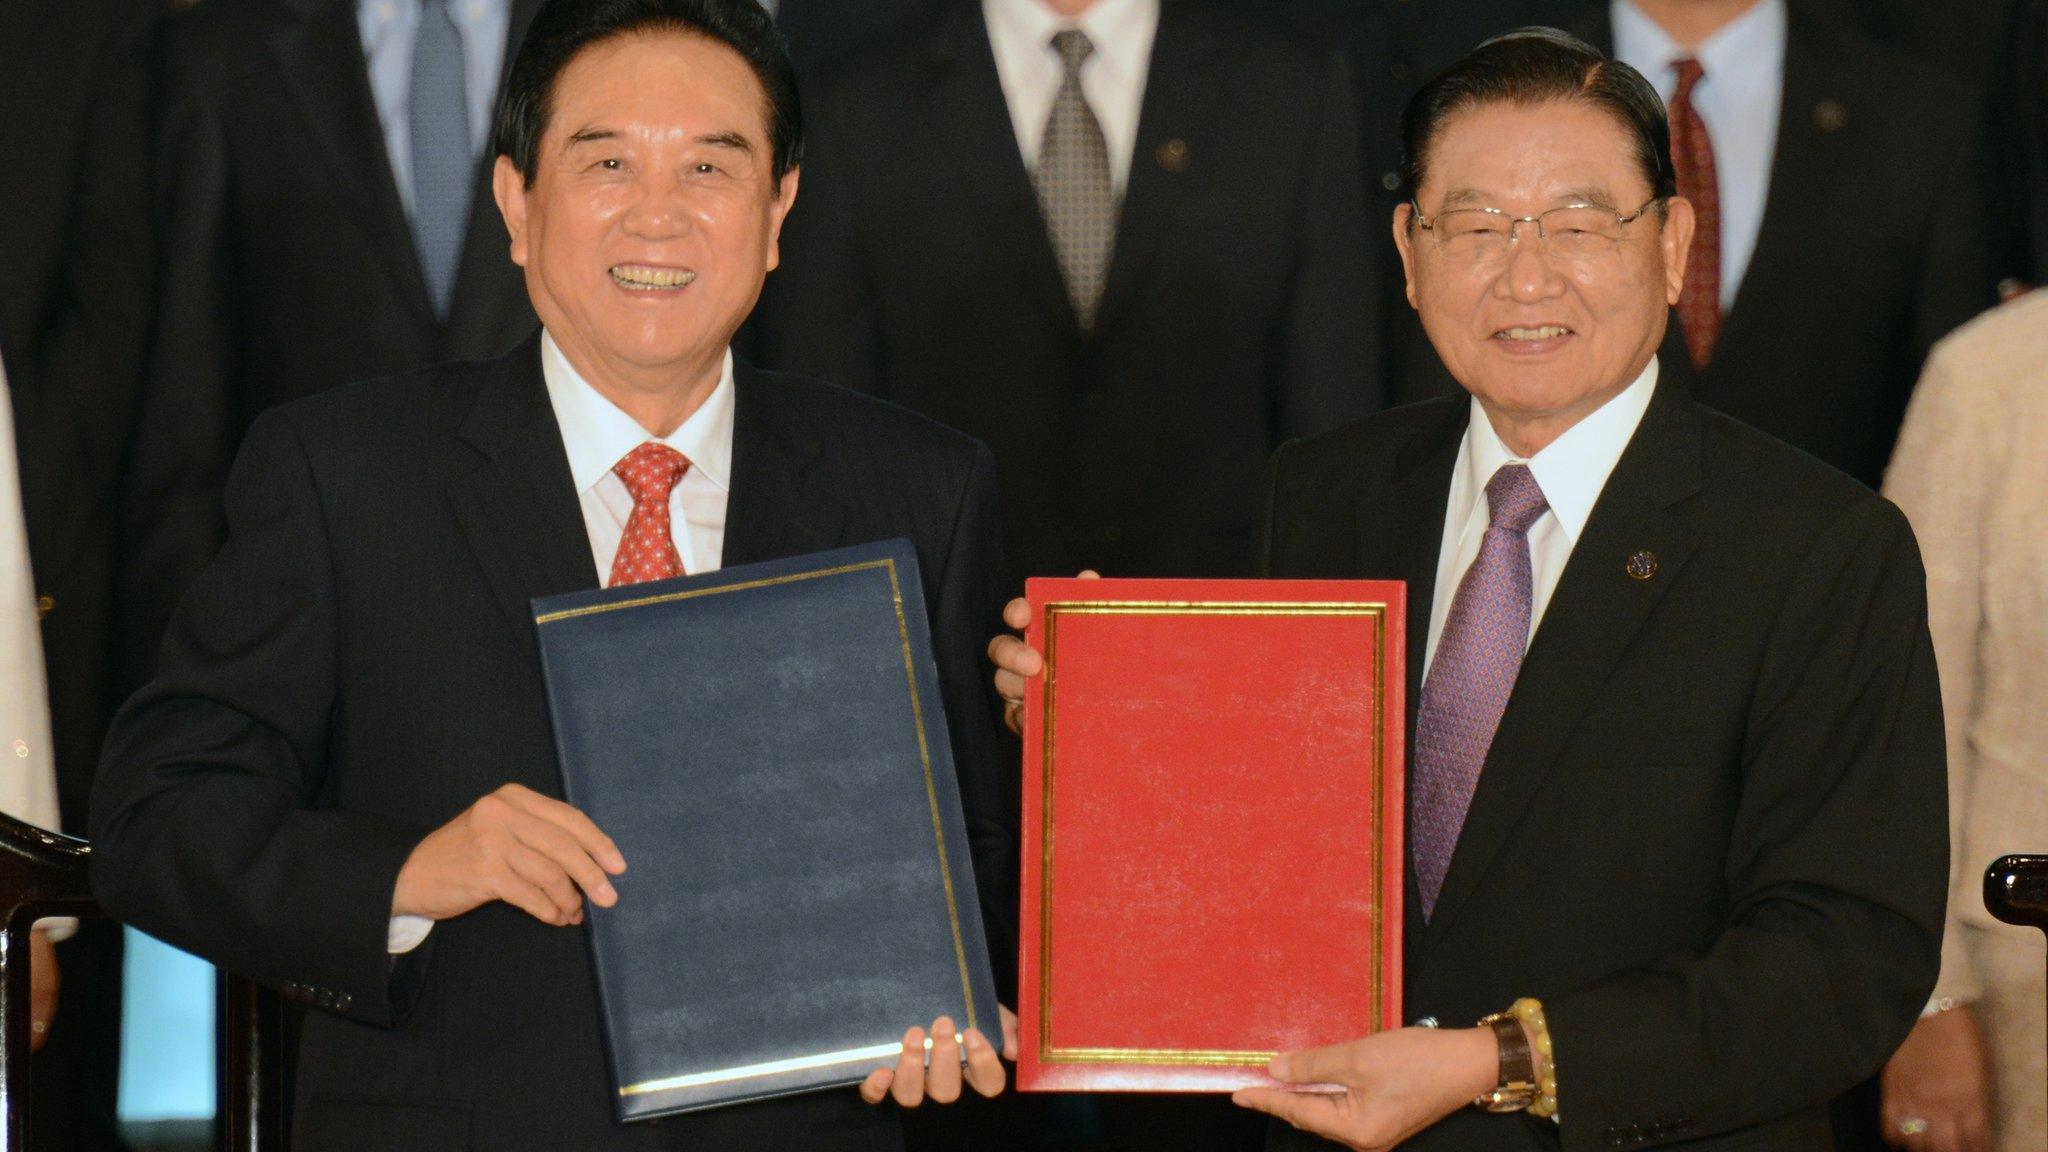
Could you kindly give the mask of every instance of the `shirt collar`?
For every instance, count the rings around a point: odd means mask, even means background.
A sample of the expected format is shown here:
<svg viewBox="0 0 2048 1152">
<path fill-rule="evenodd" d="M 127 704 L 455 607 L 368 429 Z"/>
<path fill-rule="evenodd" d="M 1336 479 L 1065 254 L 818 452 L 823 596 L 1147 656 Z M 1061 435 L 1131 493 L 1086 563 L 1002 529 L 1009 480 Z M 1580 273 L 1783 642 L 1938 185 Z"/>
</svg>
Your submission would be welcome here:
<svg viewBox="0 0 2048 1152">
<path fill-rule="evenodd" d="M 1629 0 L 1614 0 L 1610 7 L 1616 58 L 1631 65 L 1648 78 L 1667 103 L 1676 93 L 1675 62 L 1688 54 L 1699 60 L 1703 71 L 1702 94 L 1711 89 L 1728 108 L 1742 108 L 1767 95 L 1779 84 L 1787 34 L 1787 14 L 1784 0 L 1764 0 L 1711 35 L 1689 54 L 1659 25 Z"/>
<path fill-rule="evenodd" d="M 984 13 L 993 33 L 1019 43 L 1037 44 L 1046 58 L 1056 60 L 1049 46 L 1055 32 L 1077 27 L 1086 33 L 1095 48 L 1087 67 L 1105 71 L 1119 83 L 1136 83 L 1147 75 L 1152 40 L 1159 17 L 1160 0 L 1100 0 L 1076 19 L 1062 18 L 1038 0 L 985 0 Z"/>
<path fill-rule="evenodd" d="M 1568 541 L 1576 544 L 1609 477 L 1648 408 L 1658 378 L 1658 364 L 1654 355 L 1634 383 L 1577 423 L 1530 459 L 1518 458 L 1501 439 L 1476 398 L 1471 401 L 1464 464 L 1463 489 L 1471 495 L 1464 513 L 1468 524 L 1478 515 L 1485 487 L 1499 467 L 1509 463 L 1527 463 Z"/>
<path fill-rule="evenodd" d="M 570 363 L 550 334 L 543 330 L 541 354 L 543 376 L 562 437 L 577 493 L 585 493 L 599 483 L 628 452 L 655 437 L 588 383 Z M 684 454 L 695 470 L 723 491 L 729 491 L 735 406 L 734 359 L 730 349 L 726 350 L 720 379 L 709 396 L 663 443 Z"/>
</svg>

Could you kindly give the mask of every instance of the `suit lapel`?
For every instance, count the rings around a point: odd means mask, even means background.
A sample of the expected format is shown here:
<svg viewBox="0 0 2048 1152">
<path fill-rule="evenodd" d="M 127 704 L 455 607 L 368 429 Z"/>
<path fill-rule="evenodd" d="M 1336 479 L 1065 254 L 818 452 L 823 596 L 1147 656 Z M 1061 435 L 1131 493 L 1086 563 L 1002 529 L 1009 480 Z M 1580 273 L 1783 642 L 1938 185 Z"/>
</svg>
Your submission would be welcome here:
<svg viewBox="0 0 2048 1152">
<path fill-rule="evenodd" d="M 1097 324 L 1098 330 L 1107 329 L 1135 295 L 1149 263 L 1172 226 L 1192 165 L 1221 159 L 1205 155 L 1203 128 L 1212 122 L 1211 108 L 1221 95 L 1225 74 L 1209 65 L 1226 43 L 1214 10 L 1201 4 L 1163 4 L 1145 88 L 1131 167 Z"/>
<path fill-rule="evenodd" d="M 1569 559 L 1532 642 L 1487 758 L 1416 963 L 1423 963 L 1488 870 L 1587 711 L 1696 547 L 1695 532 L 1679 505 L 1700 490 L 1701 431 L 1696 408 L 1684 387 L 1663 379 L 1640 426 L 1621 457 Z M 1631 578 L 1626 565 L 1640 551 L 1654 555 L 1657 567 L 1650 579 Z"/>
<path fill-rule="evenodd" d="M 298 105 L 304 123 L 329 163 L 330 179 L 369 229 L 375 250 L 410 309 L 430 328 L 438 326 L 393 174 L 369 82 L 354 5 L 347 0 L 289 0 L 287 6 L 299 17 L 273 33 L 271 46 L 278 60 L 282 82 Z"/>
<path fill-rule="evenodd" d="M 1469 403 L 1446 404 L 1443 422 L 1404 446 L 1390 483 L 1366 488 L 1360 495 L 1357 511 L 1358 565 L 1354 574 L 1367 579 L 1402 578 L 1407 588 L 1405 671 L 1404 761 L 1412 779 L 1416 718 L 1444 519 L 1454 469 L 1469 417 Z M 1410 966 L 1424 931 L 1413 869 L 1405 864 L 1404 939 Z M 1399 518 L 1412 512 L 1416 518 L 1403 527 Z"/>
<path fill-rule="evenodd" d="M 836 547 L 841 541 L 844 510 L 828 489 L 818 467 L 824 444 L 776 383 L 742 361 L 736 361 L 733 456 L 722 562 L 725 568 Z"/>
<path fill-rule="evenodd" d="M 1078 319 L 1068 298 L 1035 193 L 1016 141 L 1016 131 L 1003 93 L 979 4 L 958 3 L 948 7 L 944 32 L 934 41 L 933 72 L 925 113 L 932 128 L 930 135 L 951 153 L 951 162 L 940 165 L 966 183 L 968 192 L 983 208 L 977 216 L 991 241 L 1015 271 L 1020 289 L 1034 300 L 1043 313 L 1057 318 L 1064 330 L 1078 333 Z"/>
<path fill-rule="evenodd" d="M 459 435 L 478 455 L 464 460 L 451 485 L 450 503 L 510 624 L 525 645 L 533 644 L 532 598 L 593 588 L 600 584 L 566 454 L 540 368 L 538 334 L 501 361 L 502 369 L 483 387 Z"/>
</svg>

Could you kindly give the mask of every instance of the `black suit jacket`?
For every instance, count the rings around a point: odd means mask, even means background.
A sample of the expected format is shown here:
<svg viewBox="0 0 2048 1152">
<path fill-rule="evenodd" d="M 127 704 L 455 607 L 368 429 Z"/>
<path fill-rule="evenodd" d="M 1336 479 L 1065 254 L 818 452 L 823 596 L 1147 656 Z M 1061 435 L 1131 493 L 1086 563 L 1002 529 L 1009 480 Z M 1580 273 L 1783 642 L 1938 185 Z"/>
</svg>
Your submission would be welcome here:
<svg viewBox="0 0 2048 1152">
<path fill-rule="evenodd" d="M 855 4 L 844 0 L 774 0 L 775 20 L 785 39 L 787 50 L 800 77 L 809 78 L 822 74 L 902 28 L 929 23 L 946 0 L 860 0 Z"/>
<path fill-rule="evenodd" d="M 131 568 L 124 627 L 138 647 L 125 657 L 132 668 L 146 672 L 162 625 L 178 595 L 220 544 L 220 488 L 239 441 L 255 416 L 275 404 L 341 384 L 455 360 L 500 355 L 531 332 L 536 323 L 488 185 L 489 162 L 479 163 L 464 252 L 447 320 L 435 316 L 391 167 L 367 74 L 354 0 L 207 0 L 173 17 L 168 37 L 156 175 L 157 227 L 164 260 L 160 307 L 125 500 Z M 506 68 L 540 0 L 512 0 Z"/>
<path fill-rule="evenodd" d="M 183 602 L 167 638 L 159 677 L 130 701 L 112 728 L 96 796 L 94 878 L 96 895 L 121 919 L 309 1004 L 296 1074 L 296 1150 L 895 1148 L 902 1138 L 894 1112 L 867 1108 L 850 1089 L 621 1128 L 614 1121 L 584 932 L 551 928 L 502 903 L 438 925 L 421 949 L 393 963 L 384 950 L 397 870 L 421 837 L 507 781 L 561 795 L 528 601 L 599 584 L 568 464 L 539 368 L 537 341 L 502 360 L 446 367 L 305 400 L 258 418 L 228 486 L 229 541 Z M 918 550 L 991 950 L 998 959 L 1015 955 L 1015 850 L 999 777 L 998 725 L 982 652 L 1002 606 L 993 465 L 980 445 L 894 408 L 815 383 L 740 368 L 737 377 L 733 472 L 723 557 L 728 566 L 898 536 Z"/>
<path fill-rule="evenodd" d="M 1378 407 L 1376 313 L 1367 266 L 1352 105 L 1340 63 L 1308 53 L 1274 27 L 1203 0 L 1173 0 L 1163 6 L 1109 276 L 1094 335 L 1080 334 L 1015 136 L 977 3 L 955 0 L 934 27 L 860 57 L 815 88 L 803 186 L 782 238 L 783 266 L 770 277 L 758 334 L 763 361 L 880 394 L 977 436 L 994 449 L 1008 505 L 1012 556 L 1025 571 L 1227 575 L 1249 573 L 1265 459 L 1283 438 L 1328 428 Z"/>
<path fill-rule="evenodd" d="M 1660 359 L 1667 378 L 1687 383 L 1699 400 L 1798 447 L 1874 487 L 1879 483 L 1921 363 L 1935 341 L 1993 303 L 2003 255 L 1991 204 L 1978 98 L 1973 90 L 1931 67 L 1886 51 L 1831 22 L 1814 4 L 1793 0 L 1790 10 L 1781 117 L 1765 212 L 1754 253 L 1706 371 L 1693 369 L 1675 312 Z M 1403 399 L 1456 390 L 1423 341 L 1415 341 L 1412 370 L 1400 378 Z M 1606 49 L 1613 40 L 1603 6 L 1576 29 Z"/>
<path fill-rule="evenodd" d="M 1913 1023 L 1936 975 L 1948 860 L 1942 719 L 1918 552 L 1906 521 L 1891 504 L 1788 447 L 1693 402 L 1683 387 L 1666 380 L 1606 485 L 1536 630 L 1493 742 L 1432 919 L 1421 922 L 1410 879 L 1405 1012 L 1461 1027 L 1526 995 L 1543 1000 L 1556 1051 L 1563 1125 L 1464 1110 L 1405 1145 L 1415 1149 L 1629 1148 L 1830 1149 L 1827 1101 L 1880 1066 Z M 1412 405 L 1288 449 L 1276 460 L 1267 563 L 1273 576 L 1406 579 L 1411 735 L 1445 511 L 1469 404 L 1461 398 Z M 1644 552 L 1655 559 L 1651 578 L 1632 579 L 1627 563 Z M 1276 1132 L 1275 1147 L 1313 1143 Z"/>
<path fill-rule="evenodd" d="M 109 673 L 114 493 L 135 405 L 153 290 L 147 190 L 148 134 L 160 20 L 155 0 L 21 0 L 0 5 L 0 151 L 10 162 L 0 166 L 0 346 L 12 399 L 26 519 L 37 590 L 46 608 L 42 631 L 49 681 L 60 802 L 68 830 L 81 834 L 101 734 L 118 700 Z"/>
</svg>

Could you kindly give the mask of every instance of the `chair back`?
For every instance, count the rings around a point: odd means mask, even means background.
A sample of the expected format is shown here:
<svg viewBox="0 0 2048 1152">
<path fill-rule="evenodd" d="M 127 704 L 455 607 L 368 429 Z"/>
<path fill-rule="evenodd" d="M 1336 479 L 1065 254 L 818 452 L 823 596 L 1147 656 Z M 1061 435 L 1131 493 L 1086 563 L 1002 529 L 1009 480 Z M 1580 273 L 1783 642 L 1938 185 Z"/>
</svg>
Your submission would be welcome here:
<svg viewBox="0 0 2048 1152">
<path fill-rule="evenodd" d="M 0 1152 L 20 1152 L 27 1147 L 25 1129 L 31 1034 L 31 975 L 29 969 L 29 934 L 36 919 L 48 916 L 103 917 L 92 896 L 89 877 L 90 846 L 86 841 L 47 831 L 0 813 Z M 243 979 L 224 977 L 220 997 L 222 1017 L 219 1114 L 226 1152 L 284 1152 L 281 998 Z"/>
</svg>

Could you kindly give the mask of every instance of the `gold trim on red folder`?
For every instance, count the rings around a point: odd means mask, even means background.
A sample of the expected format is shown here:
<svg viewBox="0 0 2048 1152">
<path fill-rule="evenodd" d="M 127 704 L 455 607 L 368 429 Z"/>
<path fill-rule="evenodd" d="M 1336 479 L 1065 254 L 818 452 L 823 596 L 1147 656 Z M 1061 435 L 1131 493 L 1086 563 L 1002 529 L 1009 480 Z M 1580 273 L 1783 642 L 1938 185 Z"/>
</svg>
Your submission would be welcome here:
<svg viewBox="0 0 2048 1152">
<path fill-rule="evenodd" d="M 941 877 L 966 1009 L 967 1027 L 979 1028 L 973 992 L 936 790 L 898 571 L 894 559 L 886 558 L 813 571 L 660 594 L 537 615 L 536 626 L 624 609 L 693 599 L 720 593 L 753 589 L 879 569 L 886 570 L 896 617 L 920 758 L 939 860 Z M 621 1087 L 618 1094 L 623 1097 L 850 1062 L 893 1055 L 900 1045 L 891 1044 L 669 1077 Z"/>
<path fill-rule="evenodd" d="M 1053 856 L 1054 844 L 1053 805 L 1057 619 L 1063 615 L 1188 616 L 1354 616 L 1373 620 L 1372 695 L 1375 734 L 1385 733 L 1386 604 L 1374 602 L 1096 601 L 1062 601 L 1045 604 L 1042 691 L 1043 704 L 1040 896 L 1039 1060 L 1043 1063 L 1132 1064 L 1180 1066 L 1262 1066 L 1278 1053 L 1270 1051 L 1055 1046 L 1052 1039 Z M 1384 886 L 1382 853 L 1374 852 L 1372 886 L 1375 897 L 1369 965 L 1370 979 L 1376 988 L 1382 978 L 1384 908 L 1377 896 Z M 1371 826 L 1375 844 L 1383 839 L 1384 738 L 1375 737 L 1371 751 Z M 1382 1028 L 1379 997 L 1372 999 L 1370 1030 Z"/>
</svg>

